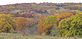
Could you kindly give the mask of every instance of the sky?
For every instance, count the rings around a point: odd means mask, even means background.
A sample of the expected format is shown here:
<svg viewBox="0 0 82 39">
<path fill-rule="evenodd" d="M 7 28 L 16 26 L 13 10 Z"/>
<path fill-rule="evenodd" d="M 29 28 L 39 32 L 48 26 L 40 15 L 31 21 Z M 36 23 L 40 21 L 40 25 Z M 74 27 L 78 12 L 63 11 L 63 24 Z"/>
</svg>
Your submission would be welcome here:
<svg viewBox="0 0 82 39">
<path fill-rule="evenodd" d="M 0 0 L 0 5 L 5 5 L 9 4 L 22 3 L 34 3 L 32 2 L 39 3 L 47 2 L 58 3 L 64 3 L 69 2 L 78 3 L 82 3 L 82 0 Z"/>
</svg>

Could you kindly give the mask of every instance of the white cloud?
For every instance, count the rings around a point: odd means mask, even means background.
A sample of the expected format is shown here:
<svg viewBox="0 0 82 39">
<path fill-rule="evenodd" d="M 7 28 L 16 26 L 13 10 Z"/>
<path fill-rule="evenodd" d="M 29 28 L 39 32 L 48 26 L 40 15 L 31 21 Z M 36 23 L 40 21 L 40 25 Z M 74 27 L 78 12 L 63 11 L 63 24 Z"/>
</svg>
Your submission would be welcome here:
<svg viewBox="0 0 82 39">
<path fill-rule="evenodd" d="M 29 3 L 34 2 L 38 3 L 43 2 L 49 2 L 58 3 L 71 2 L 79 3 L 80 1 L 82 4 L 82 0 L 0 0 L 0 5 L 12 4 L 17 3 Z"/>
</svg>

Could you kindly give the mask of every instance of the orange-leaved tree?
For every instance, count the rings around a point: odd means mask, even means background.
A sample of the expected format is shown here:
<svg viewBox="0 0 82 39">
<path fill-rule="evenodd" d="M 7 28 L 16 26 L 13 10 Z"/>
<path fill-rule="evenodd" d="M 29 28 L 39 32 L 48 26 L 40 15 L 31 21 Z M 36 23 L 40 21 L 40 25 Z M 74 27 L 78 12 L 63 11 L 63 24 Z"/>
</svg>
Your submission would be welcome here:
<svg viewBox="0 0 82 39">
<path fill-rule="evenodd" d="M 62 12 L 57 15 L 56 16 L 57 20 L 60 21 L 65 18 L 69 18 L 70 16 L 74 15 L 74 13 L 66 12 Z"/>
<path fill-rule="evenodd" d="M 20 31 L 24 30 L 29 26 L 34 23 L 34 20 L 32 18 L 28 18 L 20 17 L 16 17 L 15 19 L 16 27 L 16 31 Z"/>
<path fill-rule="evenodd" d="M 55 26 L 56 21 L 57 23 L 55 16 L 41 16 L 38 22 L 38 32 L 41 34 L 46 33 L 44 34 L 49 34 L 49 30 L 54 26 Z"/>
</svg>

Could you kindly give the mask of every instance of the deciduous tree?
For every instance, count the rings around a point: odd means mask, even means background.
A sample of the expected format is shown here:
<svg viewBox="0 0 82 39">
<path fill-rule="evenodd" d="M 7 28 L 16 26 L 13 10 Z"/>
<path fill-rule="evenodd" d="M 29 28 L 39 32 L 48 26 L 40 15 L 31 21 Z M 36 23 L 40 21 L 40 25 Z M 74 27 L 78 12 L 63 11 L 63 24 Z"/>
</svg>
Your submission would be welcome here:
<svg viewBox="0 0 82 39">
<path fill-rule="evenodd" d="M 12 32 L 14 29 L 15 22 L 14 21 L 13 15 L 9 14 L 0 14 L 0 32 Z"/>
<path fill-rule="evenodd" d="M 61 36 L 78 36 L 82 35 L 82 15 L 81 17 L 82 14 L 77 14 L 69 18 L 61 20 L 58 27 L 60 30 L 59 32 Z"/>
</svg>

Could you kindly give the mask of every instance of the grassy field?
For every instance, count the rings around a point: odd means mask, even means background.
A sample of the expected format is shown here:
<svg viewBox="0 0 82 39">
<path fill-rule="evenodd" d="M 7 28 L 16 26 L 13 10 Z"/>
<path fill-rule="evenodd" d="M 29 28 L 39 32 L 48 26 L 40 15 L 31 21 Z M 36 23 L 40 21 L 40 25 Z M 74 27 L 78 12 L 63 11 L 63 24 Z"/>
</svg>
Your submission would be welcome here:
<svg viewBox="0 0 82 39">
<path fill-rule="evenodd" d="M 74 37 L 57 37 L 49 36 L 45 36 L 33 35 L 23 36 L 25 35 L 18 34 L 6 33 L 1 33 L 0 35 L 0 39 L 82 39 L 82 38 Z"/>
</svg>

